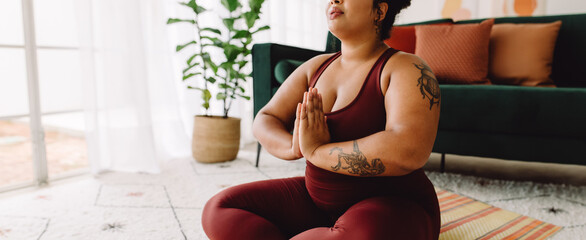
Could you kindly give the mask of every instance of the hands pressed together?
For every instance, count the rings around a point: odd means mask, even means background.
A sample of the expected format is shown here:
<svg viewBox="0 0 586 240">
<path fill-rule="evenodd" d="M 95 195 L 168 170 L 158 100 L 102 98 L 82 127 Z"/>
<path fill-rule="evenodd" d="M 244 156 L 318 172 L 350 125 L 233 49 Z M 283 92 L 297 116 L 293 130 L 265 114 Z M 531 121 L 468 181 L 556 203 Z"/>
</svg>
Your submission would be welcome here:
<svg viewBox="0 0 586 240">
<path fill-rule="evenodd" d="M 310 88 L 304 94 L 302 103 L 298 103 L 296 113 L 296 117 L 294 125 L 292 144 L 292 150 L 295 155 L 299 157 L 305 157 L 308 161 L 312 159 L 316 149 L 320 146 L 330 142 L 330 136 L 327 124 L 326 122 L 327 118 L 324 113 L 323 108 L 322 97 L 315 88 Z"/>
</svg>

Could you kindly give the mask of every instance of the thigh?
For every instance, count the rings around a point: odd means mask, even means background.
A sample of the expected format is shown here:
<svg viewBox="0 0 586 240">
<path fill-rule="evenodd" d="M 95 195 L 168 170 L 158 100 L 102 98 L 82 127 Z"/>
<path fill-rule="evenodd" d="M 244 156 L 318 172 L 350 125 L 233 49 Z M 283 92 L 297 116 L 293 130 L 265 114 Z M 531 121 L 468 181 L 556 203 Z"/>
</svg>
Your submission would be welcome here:
<svg viewBox="0 0 586 240">
<path fill-rule="evenodd" d="M 363 239 L 373 240 L 384 239 L 386 240 L 391 239 L 428 240 L 434 238 L 433 220 L 426 211 L 420 206 L 408 200 L 396 197 L 377 197 L 364 200 L 354 205 L 343 214 L 331 228 L 316 228 L 303 232 L 292 239 L 320 239 L 327 240 L 331 239 L 342 240 L 349 239 L 358 240 Z"/>
<path fill-rule="evenodd" d="M 322 226 L 327 226 L 330 222 L 325 214 L 315 206 L 306 190 L 303 176 L 298 178 L 279 179 L 260 181 L 240 185 L 229 188 L 217 194 L 207 202 L 202 215 L 202 224 L 207 235 L 213 239 L 284 239 L 311 228 Z"/>
</svg>

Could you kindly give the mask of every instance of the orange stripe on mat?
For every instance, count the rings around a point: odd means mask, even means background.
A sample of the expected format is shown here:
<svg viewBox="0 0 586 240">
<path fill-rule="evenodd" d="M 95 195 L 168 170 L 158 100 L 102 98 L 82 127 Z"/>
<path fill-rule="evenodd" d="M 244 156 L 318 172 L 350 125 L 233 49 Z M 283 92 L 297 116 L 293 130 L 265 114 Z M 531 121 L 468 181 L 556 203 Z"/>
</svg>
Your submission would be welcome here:
<svg viewBox="0 0 586 240">
<path fill-rule="evenodd" d="M 539 238 L 544 236 L 541 236 L 551 229 L 555 227 L 555 225 L 554 225 L 549 224 L 537 231 L 533 234 L 525 239 L 530 240 L 534 240 Z"/>
<path fill-rule="evenodd" d="M 451 199 L 459 198 L 460 197 L 464 197 L 459 195 L 453 194 L 450 195 L 445 197 L 439 198 L 438 197 L 438 201 L 441 202 L 439 203 L 447 201 Z"/>
<path fill-rule="evenodd" d="M 522 221 L 528 218 L 527 216 L 522 216 L 518 218 L 486 234 L 489 234 L 479 238 L 478 239 L 478 240 L 482 240 L 489 239 L 499 234 L 499 233 L 503 232 L 516 225 Z"/>
<path fill-rule="evenodd" d="M 440 204 L 441 213 L 463 205 L 467 203 L 474 202 L 474 200 L 472 199 L 467 198 L 463 198 L 461 199 L 455 200 L 448 203 L 442 204 Z M 452 207 L 453 208 L 448 208 L 448 207 Z M 456 206 L 451 206 L 454 205 Z"/>
<path fill-rule="evenodd" d="M 529 224 L 520 229 L 512 234 L 504 238 L 505 239 L 517 239 L 524 235 L 530 231 L 535 229 L 538 226 L 544 223 L 544 222 L 538 220 L 534 220 Z"/>
<path fill-rule="evenodd" d="M 440 233 L 448 231 L 471 221 L 481 218 L 498 211 L 502 210 L 493 206 L 490 207 L 481 211 L 465 217 L 453 221 L 444 225 L 442 225 Z"/>
</svg>

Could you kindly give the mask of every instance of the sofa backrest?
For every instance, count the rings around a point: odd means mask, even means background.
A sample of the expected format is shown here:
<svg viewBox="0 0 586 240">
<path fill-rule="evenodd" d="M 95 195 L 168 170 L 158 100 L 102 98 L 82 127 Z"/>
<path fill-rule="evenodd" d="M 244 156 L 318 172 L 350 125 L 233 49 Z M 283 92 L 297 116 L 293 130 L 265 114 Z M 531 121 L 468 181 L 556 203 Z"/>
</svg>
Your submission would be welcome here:
<svg viewBox="0 0 586 240">
<path fill-rule="evenodd" d="M 548 23 L 561 20 L 562 24 L 558 36 L 554 52 L 554 57 L 552 67 L 552 78 L 558 87 L 586 87 L 586 14 L 576 14 L 572 15 L 535 16 L 529 17 L 511 17 L 495 18 L 495 24 L 504 23 Z M 336 52 L 340 50 L 341 45 L 339 40 L 329 32 L 326 47 L 326 52 Z M 439 19 L 435 20 L 408 24 L 405 25 L 419 25 L 452 21 L 449 19 Z M 486 19 L 476 19 L 456 22 L 454 24 L 478 23 Z"/>
</svg>

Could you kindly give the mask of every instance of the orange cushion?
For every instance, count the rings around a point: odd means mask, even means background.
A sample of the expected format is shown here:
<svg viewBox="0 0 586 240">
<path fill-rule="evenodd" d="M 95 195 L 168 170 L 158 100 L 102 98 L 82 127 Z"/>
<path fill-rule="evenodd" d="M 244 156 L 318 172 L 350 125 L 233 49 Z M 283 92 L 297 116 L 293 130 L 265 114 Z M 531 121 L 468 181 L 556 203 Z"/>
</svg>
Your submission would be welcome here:
<svg viewBox="0 0 586 240">
<path fill-rule="evenodd" d="M 490 35 L 494 20 L 489 19 L 477 24 L 435 25 L 423 25 L 415 27 L 416 33 L 416 47 L 415 54 L 425 60 L 431 68 L 438 79 L 439 83 L 460 84 L 491 84 L 488 79 L 489 45 Z"/>
<path fill-rule="evenodd" d="M 390 37 L 384 41 L 388 46 L 401 51 L 414 54 L 416 46 L 416 39 L 415 26 L 392 26 L 391 31 Z M 441 23 L 435 23 L 429 25 L 446 25 L 453 24 L 450 22 L 445 22 Z"/>
<path fill-rule="evenodd" d="M 552 64 L 555 45 L 559 30 L 562 23 L 560 20 L 552 23 L 518 24 L 494 24 L 490 39 L 491 44 L 490 57 L 489 77 L 494 84 L 498 84 L 530 86 L 556 87 L 550 76 L 552 69 Z"/>
<path fill-rule="evenodd" d="M 415 30 L 415 26 L 394 26 L 391 30 L 391 37 L 383 41 L 388 45 L 388 46 L 401 51 L 409 53 L 415 53 L 415 43 L 416 37 Z"/>
</svg>

